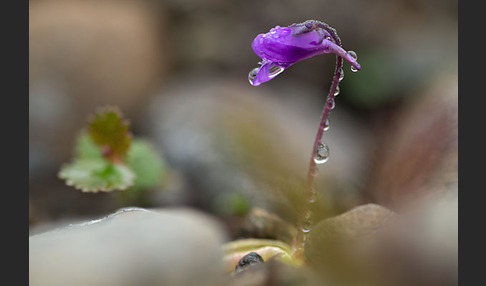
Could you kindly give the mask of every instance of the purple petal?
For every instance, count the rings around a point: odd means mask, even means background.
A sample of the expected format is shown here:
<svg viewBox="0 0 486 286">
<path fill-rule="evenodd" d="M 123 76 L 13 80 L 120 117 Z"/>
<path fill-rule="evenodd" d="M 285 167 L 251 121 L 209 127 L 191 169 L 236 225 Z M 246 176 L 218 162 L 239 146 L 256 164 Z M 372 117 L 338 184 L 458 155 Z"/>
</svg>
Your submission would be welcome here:
<svg viewBox="0 0 486 286">
<path fill-rule="evenodd" d="M 288 67 L 293 64 L 286 63 L 286 64 L 275 63 L 270 61 L 264 61 L 261 66 L 261 67 L 253 69 L 248 76 L 249 81 L 253 86 L 257 86 L 264 82 L 268 81 L 272 79 L 282 72 Z"/>
<path fill-rule="evenodd" d="M 320 28 L 314 29 L 310 29 L 303 23 L 298 24 L 293 24 L 288 27 L 283 27 L 277 26 L 271 29 L 268 33 L 260 34 L 256 37 L 252 43 L 252 47 L 256 54 L 263 59 L 262 65 L 259 70 L 254 70 L 250 72 L 249 77 L 250 82 L 255 86 L 271 79 L 283 71 L 277 68 L 282 66 L 284 69 L 298 61 L 322 54 L 334 53 L 348 61 L 355 69 L 359 70 L 360 66 L 354 58 L 338 45 L 334 43 L 329 33 L 325 30 Z M 273 70 L 278 69 L 278 73 L 270 71 L 271 66 Z"/>
</svg>

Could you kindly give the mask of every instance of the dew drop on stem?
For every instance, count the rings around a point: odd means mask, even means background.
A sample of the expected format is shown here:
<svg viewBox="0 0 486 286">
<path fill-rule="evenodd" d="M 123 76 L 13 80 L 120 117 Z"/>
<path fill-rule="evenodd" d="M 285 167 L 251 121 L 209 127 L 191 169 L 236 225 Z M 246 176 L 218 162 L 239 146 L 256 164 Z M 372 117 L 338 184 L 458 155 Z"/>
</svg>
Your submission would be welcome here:
<svg viewBox="0 0 486 286">
<path fill-rule="evenodd" d="M 343 80 L 344 76 L 344 71 L 341 67 L 340 71 L 339 82 L 341 82 Z"/>
<path fill-rule="evenodd" d="M 328 146 L 324 143 L 320 143 L 318 146 L 316 154 L 314 158 L 314 162 L 317 164 L 322 164 L 328 161 L 329 157 L 329 150 Z"/>
<path fill-rule="evenodd" d="M 331 110 L 335 108 L 335 100 L 333 99 L 331 99 L 331 104 L 330 108 Z"/>
<path fill-rule="evenodd" d="M 310 220 L 306 220 L 303 225 L 301 229 L 302 232 L 305 233 L 309 233 L 312 229 L 312 225 Z"/>
<path fill-rule="evenodd" d="M 334 93 L 334 96 L 338 96 L 340 92 L 340 90 L 339 86 L 336 86 L 336 89 Z"/>
<path fill-rule="evenodd" d="M 316 202 L 317 198 L 317 195 L 315 190 L 313 190 L 311 194 L 311 196 L 308 201 L 308 202 L 312 204 Z"/>
<path fill-rule="evenodd" d="M 330 122 L 329 118 L 326 118 L 326 119 L 325 123 L 324 128 L 323 130 L 325 131 L 329 130 L 330 126 Z"/>
</svg>

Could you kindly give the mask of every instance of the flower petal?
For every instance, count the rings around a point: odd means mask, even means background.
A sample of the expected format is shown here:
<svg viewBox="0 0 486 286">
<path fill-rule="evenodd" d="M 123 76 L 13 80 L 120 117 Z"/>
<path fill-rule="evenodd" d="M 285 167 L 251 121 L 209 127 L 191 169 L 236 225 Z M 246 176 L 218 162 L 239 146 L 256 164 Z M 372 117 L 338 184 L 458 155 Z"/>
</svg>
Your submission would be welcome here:
<svg viewBox="0 0 486 286">
<path fill-rule="evenodd" d="M 264 61 L 261 67 L 253 69 L 248 76 L 249 81 L 253 86 L 257 86 L 264 82 L 268 81 L 272 79 L 282 72 L 288 67 L 293 64 L 286 63 L 282 64 L 269 61 Z"/>
<path fill-rule="evenodd" d="M 329 32 L 325 29 L 318 26 L 309 25 L 308 21 L 300 24 L 293 24 L 288 27 L 283 27 L 277 26 L 271 29 L 268 33 L 260 34 L 256 37 L 252 43 L 252 47 L 256 54 L 263 59 L 261 69 L 255 69 L 250 72 L 249 77 L 250 83 L 255 86 L 271 79 L 282 72 L 284 69 L 298 61 L 306 59 L 317 55 L 333 53 L 349 62 L 357 71 L 361 68 L 356 59 L 347 52 L 339 45 L 335 43 Z"/>
<path fill-rule="evenodd" d="M 258 35 L 253 41 L 252 46 L 256 54 L 262 58 L 275 62 L 296 62 L 319 54 L 326 53 L 328 44 L 332 42 L 315 30 L 309 32 L 296 35 L 293 31 L 295 31 L 299 28 L 283 27 L 276 26 L 278 27 L 273 28 L 267 33 Z"/>
</svg>

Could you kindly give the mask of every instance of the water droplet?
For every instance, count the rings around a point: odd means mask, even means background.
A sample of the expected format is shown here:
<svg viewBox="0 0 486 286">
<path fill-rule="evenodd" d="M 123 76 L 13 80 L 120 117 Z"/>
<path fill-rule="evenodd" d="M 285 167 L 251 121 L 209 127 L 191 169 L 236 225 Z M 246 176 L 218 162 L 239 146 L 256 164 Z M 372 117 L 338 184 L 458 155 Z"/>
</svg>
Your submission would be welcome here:
<svg viewBox="0 0 486 286">
<path fill-rule="evenodd" d="M 326 119 L 325 123 L 324 128 L 323 130 L 325 131 L 329 130 L 330 126 L 330 122 L 329 118 L 326 118 Z"/>
<path fill-rule="evenodd" d="M 314 158 L 314 162 L 317 164 L 322 164 L 328 161 L 329 157 L 329 150 L 328 146 L 324 143 L 320 143 L 317 149 L 317 150 L 316 154 Z"/>
<path fill-rule="evenodd" d="M 272 63 L 268 73 L 268 77 L 271 78 L 277 77 L 276 76 L 284 71 L 284 68 L 280 66 L 276 65 L 273 63 Z"/>
<path fill-rule="evenodd" d="M 358 57 L 356 52 L 351 50 L 347 52 L 349 53 L 348 54 L 356 60 L 357 60 Z M 351 70 L 352 72 L 356 72 L 359 70 L 353 66 L 351 66 Z"/>
<path fill-rule="evenodd" d="M 314 189 L 311 194 L 311 197 L 310 197 L 308 202 L 312 204 L 313 203 L 315 203 L 317 199 L 317 195 Z M 310 218 L 310 214 L 309 212 L 309 216 Z"/>
<path fill-rule="evenodd" d="M 304 223 L 304 224 L 301 229 L 302 232 L 305 233 L 309 233 L 312 229 L 312 225 L 310 220 L 306 220 Z"/>
<path fill-rule="evenodd" d="M 352 56 L 356 61 L 358 57 L 356 52 L 351 50 L 347 52 L 349 53 L 348 54 Z"/>
<path fill-rule="evenodd" d="M 253 84 L 255 78 L 260 68 L 258 67 L 253 69 L 249 72 L 248 77 L 250 84 Z"/>
<path fill-rule="evenodd" d="M 274 35 L 273 33 L 273 38 L 277 39 L 278 37 L 279 39 L 279 35 L 275 33 Z"/>
<path fill-rule="evenodd" d="M 336 86 L 336 89 L 334 93 L 334 96 L 338 96 L 340 92 L 340 90 L 339 86 Z"/>
<path fill-rule="evenodd" d="M 344 71 L 341 67 L 340 72 L 339 81 L 341 82 L 343 80 L 344 76 Z"/>
<path fill-rule="evenodd" d="M 335 100 L 333 99 L 331 99 L 331 107 L 330 108 L 331 110 L 335 108 Z"/>
</svg>

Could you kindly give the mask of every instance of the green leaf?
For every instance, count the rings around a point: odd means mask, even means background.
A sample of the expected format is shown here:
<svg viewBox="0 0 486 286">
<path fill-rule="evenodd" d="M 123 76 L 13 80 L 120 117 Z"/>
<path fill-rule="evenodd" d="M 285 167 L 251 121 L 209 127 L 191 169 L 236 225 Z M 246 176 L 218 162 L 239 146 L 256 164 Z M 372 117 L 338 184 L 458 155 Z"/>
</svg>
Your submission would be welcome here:
<svg viewBox="0 0 486 286">
<path fill-rule="evenodd" d="M 60 178 L 65 180 L 67 185 L 72 186 L 84 192 L 91 192 L 119 190 L 124 190 L 133 185 L 135 174 L 126 166 L 122 164 L 110 162 L 104 159 L 78 159 L 72 163 L 63 166 L 58 174 Z"/>
<path fill-rule="evenodd" d="M 156 186 L 160 183 L 164 173 L 164 162 L 161 156 L 150 142 L 142 139 L 134 139 L 130 149 L 129 150 L 127 156 L 127 164 L 132 169 L 135 174 L 135 180 L 133 188 L 136 189 L 151 188 Z"/>
<path fill-rule="evenodd" d="M 75 157 L 78 159 L 99 159 L 103 158 L 101 150 L 99 146 L 97 146 L 86 130 L 82 130 L 77 136 L 75 140 Z"/>
<path fill-rule="evenodd" d="M 123 119 L 121 112 L 115 107 L 106 107 L 101 109 L 93 116 L 88 121 L 88 132 L 95 144 L 101 147 L 104 156 L 112 161 L 122 160 L 125 156 L 130 147 L 132 139 L 132 135 L 129 131 L 129 124 L 127 120 Z"/>
<path fill-rule="evenodd" d="M 251 204 L 248 198 L 244 195 L 240 193 L 236 192 L 229 193 L 225 193 L 218 195 L 215 201 L 215 210 L 219 213 L 223 215 L 232 215 L 243 216 L 248 214 L 251 208 Z"/>
</svg>

